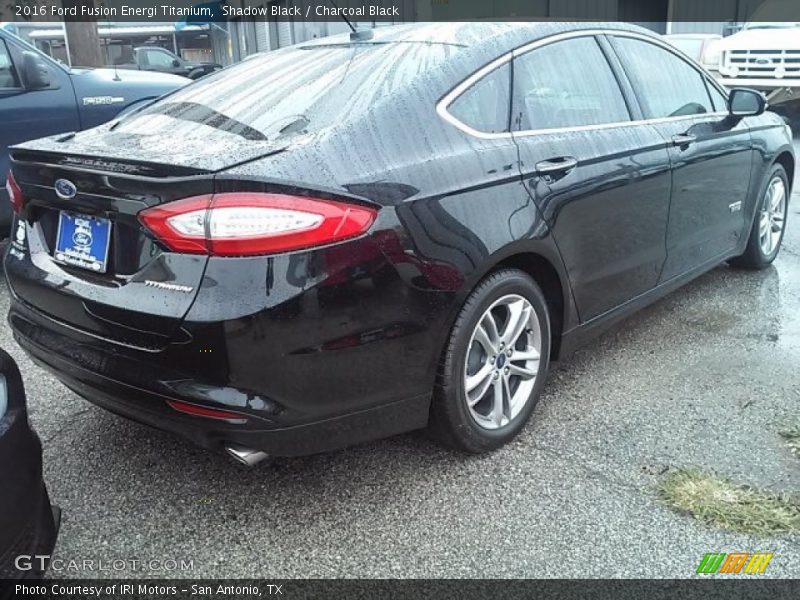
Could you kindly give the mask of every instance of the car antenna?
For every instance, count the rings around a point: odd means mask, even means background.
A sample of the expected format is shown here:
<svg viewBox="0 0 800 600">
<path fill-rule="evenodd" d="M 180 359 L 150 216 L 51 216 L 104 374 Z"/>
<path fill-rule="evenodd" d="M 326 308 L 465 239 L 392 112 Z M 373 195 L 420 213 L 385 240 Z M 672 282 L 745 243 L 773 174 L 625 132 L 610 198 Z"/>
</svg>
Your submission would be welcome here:
<svg viewBox="0 0 800 600">
<path fill-rule="evenodd" d="M 357 30 L 348 19 L 340 10 L 334 0 L 329 0 L 330 3 L 348 26 L 351 30 L 350 37 L 350 41 L 366 41 L 372 39 L 373 35 L 373 31 L 369 29 L 367 30 Z"/>
<path fill-rule="evenodd" d="M 113 64 L 114 72 L 114 76 L 112 81 L 122 81 L 118 73 L 118 66 L 116 60 L 112 60 Z M 108 42 L 105 48 L 105 53 L 107 57 L 110 57 L 111 55 L 108 48 Z M 110 21 L 106 20 L 107 25 L 110 29 Z"/>
</svg>

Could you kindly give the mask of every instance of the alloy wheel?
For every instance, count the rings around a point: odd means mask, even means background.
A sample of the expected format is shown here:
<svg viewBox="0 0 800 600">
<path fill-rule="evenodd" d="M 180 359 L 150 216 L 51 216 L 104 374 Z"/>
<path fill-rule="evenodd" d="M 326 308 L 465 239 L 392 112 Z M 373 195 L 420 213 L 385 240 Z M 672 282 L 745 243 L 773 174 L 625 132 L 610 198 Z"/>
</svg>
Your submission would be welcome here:
<svg viewBox="0 0 800 600">
<path fill-rule="evenodd" d="M 781 177 L 775 176 L 768 186 L 763 205 L 759 214 L 759 240 L 761 249 L 765 257 L 771 256 L 780 242 L 785 222 L 786 204 L 786 185 Z"/>
<path fill-rule="evenodd" d="M 511 423 L 531 399 L 538 372 L 542 348 L 542 336 L 537 314 L 530 302 L 522 296 L 511 294 L 499 298 L 484 312 L 473 331 L 467 351 L 464 373 L 464 387 L 468 410 L 476 424 L 486 429 L 498 429 Z"/>
</svg>

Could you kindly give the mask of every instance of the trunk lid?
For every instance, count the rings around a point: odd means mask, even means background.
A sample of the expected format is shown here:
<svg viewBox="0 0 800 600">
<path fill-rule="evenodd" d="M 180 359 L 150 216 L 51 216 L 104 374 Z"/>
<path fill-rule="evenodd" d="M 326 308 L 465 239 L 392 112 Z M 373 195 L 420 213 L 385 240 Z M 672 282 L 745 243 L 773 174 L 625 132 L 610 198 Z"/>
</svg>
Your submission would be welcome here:
<svg viewBox="0 0 800 600">
<path fill-rule="evenodd" d="M 182 198 L 213 193 L 215 172 L 284 150 L 289 143 L 247 139 L 249 132 L 223 121 L 179 139 L 161 133 L 154 122 L 154 129 L 139 133 L 115 131 L 112 124 L 77 134 L 67 134 L 29 142 L 12 149 L 12 172 L 25 197 L 25 208 L 13 232 L 5 265 L 10 288 L 20 301 L 68 326 L 107 340 L 150 351 L 157 351 L 171 342 L 189 341 L 180 325 L 192 304 L 202 281 L 208 257 L 169 252 L 143 229 L 136 215 L 146 208 Z M 64 255 L 56 251 L 60 231 L 63 238 L 75 240 L 80 231 L 92 233 L 74 244 L 91 244 L 98 231 L 82 229 L 75 222 L 85 216 L 110 222 L 105 273 L 63 263 Z M 70 215 L 74 229 L 60 227 L 61 213 Z M 67 181 L 68 198 L 55 183 Z"/>
<path fill-rule="evenodd" d="M 147 351 L 158 351 L 172 341 L 189 341 L 180 324 L 193 302 L 203 278 L 207 257 L 167 252 L 144 231 L 136 216 L 145 208 L 180 198 L 213 193 L 213 173 L 206 169 L 176 165 L 149 163 L 105 157 L 101 159 L 83 155 L 59 155 L 27 148 L 13 150 L 12 170 L 25 198 L 25 207 L 13 230 L 5 263 L 8 282 L 13 293 L 21 302 L 61 323 L 94 336 Z M 62 211 L 69 215 L 83 215 L 108 220 L 110 225 L 105 273 L 58 262 L 54 257 Z M 68 180 L 78 190 L 71 199 L 56 193 L 55 184 L 57 180 Z"/>
<path fill-rule="evenodd" d="M 83 166 L 98 170 L 124 172 L 146 176 L 182 176 L 215 172 L 283 151 L 288 147 L 293 136 L 276 140 L 248 139 L 258 136 L 246 129 L 236 129 L 236 124 L 221 122 L 216 124 L 223 129 L 196 124 L 194 128 L 182 129 L 180 136 L 169 135 L 165 124 L 170 117 L 155 116 L 148 119 L 146 124 L 135 131 L 116 130 L 116 123 L 107 124 L 87 131 L 39 139 L 16 147 L 11 150 L 23 160 L 23 155 L 65 165 Z"/>
</svg>

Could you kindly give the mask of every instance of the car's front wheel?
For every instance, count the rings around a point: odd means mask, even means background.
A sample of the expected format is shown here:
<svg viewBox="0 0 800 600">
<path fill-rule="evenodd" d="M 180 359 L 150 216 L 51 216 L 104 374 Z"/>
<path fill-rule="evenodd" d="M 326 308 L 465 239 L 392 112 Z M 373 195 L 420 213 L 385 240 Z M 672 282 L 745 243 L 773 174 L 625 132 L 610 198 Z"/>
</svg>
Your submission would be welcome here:
<svg viewBox="0 0 800 600">
<path fill-rule="evenodd" d="M 492 450 L 508 442 L 518 434 L 530 417 L 545 380 L 549 362 L 551 333 L 547 304 L 541 289 L 530 276 L 516 269 L 504 269 L 491 274 L 478 285 L 465 302 L 455 322 L 441 364 L 431 412 L 431 429 L 440 440 L 465 451 L 476 453 Z"/>
<path fill-rule="evenodd" d="M 776 164 L 772 168 L 767 179 L 767 183 L 760 198 L 750 236 L 744 254 L 729 261 L 733 266 L 752 269 L 763 269 L 770 265 L 775 259 L 779 251 L 784 232 L 788 212 L 789 184 L 788 176 L 783 166 Z"/>
</svg>

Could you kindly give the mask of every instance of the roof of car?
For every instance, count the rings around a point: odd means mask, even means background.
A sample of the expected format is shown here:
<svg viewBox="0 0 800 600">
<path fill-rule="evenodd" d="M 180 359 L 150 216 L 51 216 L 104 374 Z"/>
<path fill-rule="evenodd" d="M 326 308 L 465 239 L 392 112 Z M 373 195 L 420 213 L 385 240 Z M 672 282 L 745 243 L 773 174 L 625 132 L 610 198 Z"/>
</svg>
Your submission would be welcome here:
<svg viewBox="0 0 800 600">
<path fill-rule="evenodd" d="M 302 51 L 312 49 L 356 48 L 377 50 L 372 57 L 377 61 L 397 60 L 401 54 L 390 51 L 391 46 L 408 45 L 408 54 L 403 53 L 414 66 L 412 74 L 407 68 L 404 90 L 393 88 L 393 95 L 386 102 L 390 111 L 399 103 L 420 102 L 429 105 L 435 101 L 432 97 L 440 97 L 465 78 L 493 60 L 531 42 L 563 33 L 592 30 L 633 32 L 658 38 L 653 32 L 633 24 L 600 22 L 488 22 L 490 21 L 411 24 L 375 28 L 371 39 L 364 41 L 351 41 L 349 33 L 322 38 L 264 54 L 264 59 L 276 53 Z M 420 45 L 446 46 L 447 52 L 433 52 L 422 60 L 420 51 L 411 47 Z M 386 70 L 384 76 L 394 76 L 394 72 Z M 374 107 L 379 108 L 381 103 L 376 101 Z M 409 85 L 412 79 L 419 85 Z"/>
<path fill-rule="evenodd" d="M 631 31 L 656 37 L 652 31 L 636 25 L 617 22 L 489 22 L 477 21 L 475 22 L 449 22 L 400 25 L 374 28 L 372 39 L 351 43 L 355 44 L 410 43 L 448 44 L 481 51 L 482 54 L 494 54 L 498 56 L 526 43 L 557 34 L 573 31 L 588 30 Z M 299 46 L 303 47 L 324 46 L 344 44 L 351 44 L 348 33 L 317 39 Z"/>
</svg>

